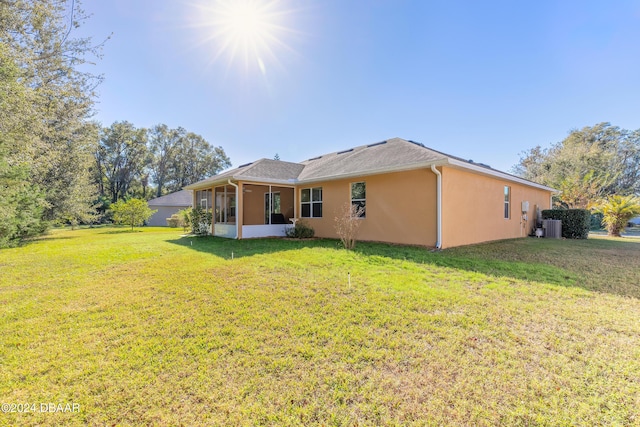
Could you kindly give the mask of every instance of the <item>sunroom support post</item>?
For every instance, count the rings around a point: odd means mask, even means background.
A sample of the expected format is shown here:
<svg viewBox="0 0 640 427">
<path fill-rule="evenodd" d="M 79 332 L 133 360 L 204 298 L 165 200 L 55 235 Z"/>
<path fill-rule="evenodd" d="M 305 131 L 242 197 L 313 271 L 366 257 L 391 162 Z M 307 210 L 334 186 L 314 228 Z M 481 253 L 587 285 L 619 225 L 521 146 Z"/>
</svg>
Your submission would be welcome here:
<svg viewBox="0 0 640 427">
<path fill-rule="evenodd" d="M 272 186 L 270 183 L 269 188 L 269 209 L 267 214 L 268 220 L 268 224 L 271 225 L 271 214 L 273 210 L 273 197 Z"/>
<path fill-rule="evenodd" d="M 236 216 L 235 227 L 236 228 L 235 239 L 239 239 L 239 230 L 238 211 L 237 213 L 238 208 L 239 186 L 231 181 L 231 179 L 228 179 L 228 183 L 234 187 L 235 187 L 236 212 Z M 225 197 L 225 206 L 227 202 L 226 194 Z M 225 187 L 225 194 L 226 192 L 226 185 Z"/>
</svg>

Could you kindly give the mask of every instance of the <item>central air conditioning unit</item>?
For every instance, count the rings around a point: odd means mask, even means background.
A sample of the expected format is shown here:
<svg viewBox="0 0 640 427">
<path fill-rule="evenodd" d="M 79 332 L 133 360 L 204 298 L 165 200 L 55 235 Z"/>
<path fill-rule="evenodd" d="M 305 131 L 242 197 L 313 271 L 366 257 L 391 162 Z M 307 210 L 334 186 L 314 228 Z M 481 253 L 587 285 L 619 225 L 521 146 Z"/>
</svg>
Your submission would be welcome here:
<svg viewBox="0 0 640 427">
<path fill-rule="evenodd" d="M 546 238 L 562 238 L 562 220 L 542 220 L 542 227 L 545 231 L 544 236 Z"/>
</svg>

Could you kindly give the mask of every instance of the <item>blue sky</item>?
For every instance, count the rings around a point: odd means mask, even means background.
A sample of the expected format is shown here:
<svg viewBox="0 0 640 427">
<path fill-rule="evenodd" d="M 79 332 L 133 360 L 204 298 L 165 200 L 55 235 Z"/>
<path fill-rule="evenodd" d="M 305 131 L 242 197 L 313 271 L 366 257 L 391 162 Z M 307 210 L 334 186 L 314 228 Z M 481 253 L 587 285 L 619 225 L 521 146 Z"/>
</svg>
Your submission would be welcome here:
<svg viewBox="0 0 640 427">
<path fill-rule="evenodd" d="M 268 9 L 270 23 L 277 26 L 266 49 L 259 51 L 260 64 L 254 55 L 232 55 L 230 49 L 219 54 L 227 35 L 214 36 L 220 29 L 219 13 L 224 2 L 211 0 L 84 0 L 83 9 L 92 15 L 77 35 L 91 35 L 96 43 L 114 33 L 103 49 L 104 57 L 90 70 L 106 78 L 98 90 L 97 119 L 105 126 L 124 119 L 141 128 L 161 123 L 199 133 L 212 144 L 222 146 L 235 165 L 278 154 L 282 160 L 301 161 L 317 155 L 395 137 L 415 140 L 432 148 L 508 171 L 518 160 L 520 153 L 537 145 L 547 146 L 564 138 L 570 130 L 606 121 L 627 129 L 640 129 L 638 103 L 640 96 L 640 1 L 518 1 L 288 0 L 246 0 Z"/>
</svg>

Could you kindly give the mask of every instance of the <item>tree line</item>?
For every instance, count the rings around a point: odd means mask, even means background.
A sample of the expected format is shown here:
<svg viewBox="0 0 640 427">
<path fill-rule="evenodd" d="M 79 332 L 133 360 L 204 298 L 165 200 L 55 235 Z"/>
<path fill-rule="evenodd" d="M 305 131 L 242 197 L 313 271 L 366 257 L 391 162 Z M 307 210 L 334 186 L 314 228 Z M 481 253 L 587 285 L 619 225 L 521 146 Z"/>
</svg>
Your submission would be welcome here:
<svg viewBox="0 0 640 427">
<path fill-rule="evenodd" d="M 595 125 L 572 130 L 566 138 L 546 148 L 537 146 L 523 153 L 518 164 L 513 169 L 514 173 L 526 179 L 557 189 L 559 193 L 554 196 L 555 207 L 590 209 L 600 204 L 602 200 L 614 195 L 623 196 L 640 196 L 640 129 L 632 131 L 613 126 L 609 123 L 600 123 Z"/>
<path fill-rule="evenodd" d="M 103 77 L 86 72 L 87 66 L 101 57 L 103 42 L 95 43 L 89 38 L 74 37 L 74 31 L 87 20 L 78 0 L 0 0 L 0 247 L 14 244 L 20 240 L 41 234 L 49 225 L 57 223 L 88 223 L 96 220 L 108 203 L 135 196 L 149 197 L 177 189 L 229 166 L 229 160 L 221 147 L 214 147 L 200 136 L 180 128 L 170 129 L 164 125 L 158 125 L 149 130 L 136 128 L 128 122 L 117 122 L 104 129 L 93 121 L 96 89 Z"/>
<path fill-rule="evenodd" d="M 555 208 L 586 209 L 592 211 L 591 223 L 594 228 L 606 227 L 609 235 L 619 236 L 632 218 L 640 214 L 640 130 L 627 130 L 604 122 L 595 125 L 573 130 L 569 134 L 565 139 L 546 148 L 539 146 L 525 152 L 513 172 L 527 179 L 555 188 L 559 192 L 553 195 Z"/>
<path fill-rule="evenodd" d="M 114 123 L 109 127 L 101 129 L 98 145 L 94 155 L 95 161 L 92 171 L 92 177 L 97 187 L 101 202 L 105 205 L 133 197 L 144 199 L 161 196 L 179 190 L 185 186 L 215 174 L 231 165 L 230 161 L 222 148 L 213 146 L 201 136 L 181 128 L 173 129 L 164 124 L 158 124 L 149 129 L 137 128 L 129 122 L 123 121 Z"/>
</svg>

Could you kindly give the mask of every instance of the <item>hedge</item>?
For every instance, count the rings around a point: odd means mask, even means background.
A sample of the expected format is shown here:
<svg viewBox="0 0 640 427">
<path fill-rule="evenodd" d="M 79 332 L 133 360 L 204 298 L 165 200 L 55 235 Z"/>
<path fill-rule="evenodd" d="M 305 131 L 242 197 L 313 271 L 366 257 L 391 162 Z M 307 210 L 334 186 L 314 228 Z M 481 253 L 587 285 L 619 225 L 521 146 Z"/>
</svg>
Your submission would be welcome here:
<svg viewBox="0 0 640 427">
<path fill-rule="evenodd" d="M 589 210 L 583 209 L 552 209 L 548 210 L 543 210 L 541 213 L 543 219 L 562 220 L 562 237 L 572 239 L 587 239 L 591 224 L 591 214 Z"/>
</svg>

